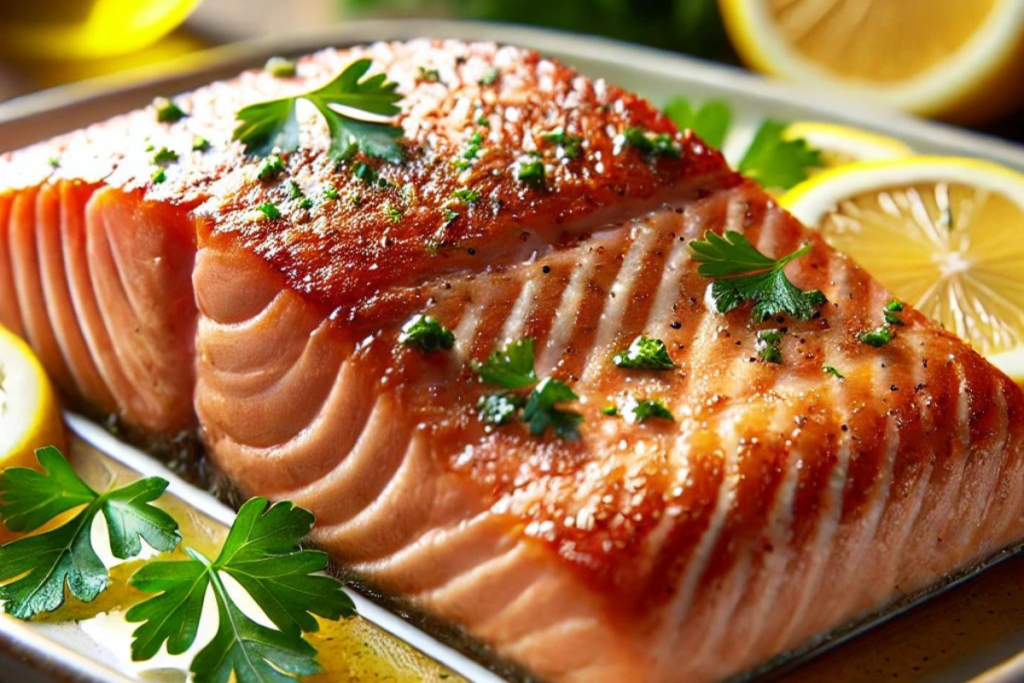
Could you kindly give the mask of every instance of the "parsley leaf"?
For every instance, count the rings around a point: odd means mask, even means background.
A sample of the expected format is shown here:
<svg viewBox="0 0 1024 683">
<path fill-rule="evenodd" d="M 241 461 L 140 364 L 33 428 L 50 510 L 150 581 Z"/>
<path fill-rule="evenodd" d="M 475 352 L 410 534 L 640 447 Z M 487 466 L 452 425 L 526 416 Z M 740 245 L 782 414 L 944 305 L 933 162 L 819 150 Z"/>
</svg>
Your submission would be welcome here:
<svg viewBox="0 0 1024 683">
<path fill-rule="evenodd" d="M 403 326 L 398 337 L 398 342 L 408 346 L 413 346 L 427 353 L 432 353 L 453 348 L 455 341 L 454 333 L 435 318 L 429 315 L 417 314 L 408 320 Z"/>
<path fill-rule="evenodd" d="M 883 312 L 883 317 L 886 324 L 892 326 L 903 326 L 904 323 L 900 314 L 904 311 L 904 304 L 897 299 L 892 299 L 887 303 Z"/>
<path fill-rule="evenodd" d="M 558 403 L 576 400 L 578 396 L 564 382 L 546 377 L 530 394 L 523 409 L 523 418 L 528 424 L 531 434 L 541 437 L 550 427 L 560 439 L 573 440 L 579 438 L 578 424 L 583 420 L 579 413 L 557 409 Z"/>
<path fill-rule="evenodd" d="M 766 188 L 775 188 L 788 189 L 808 178 L 809 169 L 823 166 L 824 162 L 820 151 L 811 147 L 805 140 L 799 138 L 788 140 L 782 136 L 788 124 L 773 120 L 767 120 L 759 128 L 738 167 L 740 172 Z"/>
<path fill-rule="evenodd" d="M 57 449 L 49 447 L 37 450 L 37 458 L 45 473 L 19 467 L 8 468 L 0 478 L 0 517 L 12 532 L 34 531 L 60 514 L 82 507 L 67 523 L 49 531 L 13 541 L 0 548 L 0 581 L 19 578 L 0 587 L 0 599 L 6 600 L 4 611 L 16 617 L 26 619 L 40 613 L 54 611 L 64 602 L 65 581 L 72 596 L 86 602 L 93 600 L 107 587 L 108 572 L 92 546 L 91 527 L 97 514 L 104 515 L 110 539 L 110 550 L 115 557 L 125 559 L 139 555 L 142 539 L 157 550 L 172 550 L 180 540 L 177 525 L 167 513 L 148 504 L 162 495 L 169 482 L 155 477 L 143 479 L 123 487 L 99 494 L 82 481 Z"/>
<path fill-rule="evenodd" d="M 791 261 L 807 254 L 811 248 L 810 243 L 774 261 L 757 251 L 741 232 L 727 231 L 724 236 L 708 231 L 702 240 L 694 240 L 690 245 L 693 259 L 699 263 L 698 274 L 714 279 L 711 293 L 719 312 L 726 313 L 749 301 L 754 302 L 752 317 L 754 321 L 762 321 L 780 314 L 787 314 L 803 320 L 811 318 L 826 299 L 819 290 L 800 291 L 785 275 L 784 268 Z"/>
<path fill-rule="evenodd" d="M 371 65 L 371 59 L 360 59 L 347 66 L 335 79 L 321 87 L 298 96 L 278 99 L 246 106 L 237 112 L 236 116 L 240 123 L 233 133 L 233 139 L 243 142 L 247 153 L 268 156 L 278 149 L 288 152 L 299 148 L 299 124 L 296 114 L 296 103 L 302 98 L 315 107 L 325 119 L 331 134 L 330 157 L 335 162 L 347 160 L 360 151 L 368 156 L 380 158 L 396 163 L 403 159 L 403 150 L 397 139 L 401 136 L 401 128 L 390 124 L 356 119 L 333 108 L 342 107 L 380 116 L 394 116 L 400 111 L 396 104 L 402 97 L 395 92 L 398 84 L 386 80 L 386 75 L 380 74 L 364 78 Z"/>
<path fill-rule="evenodd" d="M 604 410 L 605 414 L 621 416 L 625 421 L 631 424 L 643 422 L 649 419 L 662 419 L 671 421 L 675 419 L 672 413 L 661 401 L 653 399 L 637 399 L 630 395 L 625 398 L 617 408 L 613 406 Z"/>
<path fill-rule="evenodd" d="M 663 109 L 664 113 L 675 123 L 680 130 L 690 129 L 708 145 L 717 149 L 721 148 L 731 123 L 732 113 L 728 104 L 719 100 L 710 100 L 705 102 L 697 109 L 693 108 L 685 98 L 675 97 L 668 102 Z"/>
<path fill-rule="evenodd" d="M 534 338 L 527 337 L 511 343 L 500 349 L 494 350 L 485 362 L 472 361 L 471 365 L 473 369 L 483 381 L 510 389 L 518 389 L 528 387 L 537 383 L 538 379 L 534 369 Z"/>
<path fill-rule="evenodd" d="M 778 364 L 782 362 L 781 344 L 784 334 L 781 330 L 775 329 L 766 329 L 757 331 L 755 346 L 758 353 L 761 359 L 769 363 Z"/>
<path fill-rule="evenodd" d="M 857 339 L 862 342 L 876 348 L 880 348 L 888 344 L 893 339 L 894 335 L 888 327 L 880 327 L 873 330 L 869 330 L 861 332 L 857 335 Z"/>
<path fill-rule="evenodd" d="M 215 561 L 188 547 L 186 560 L 149 563 L 136 572 L 129 581 L 135 588 L 156 595 L 132 607 L 126 614 L 127 621 L 140 624 L 133 634 L 132 655 L 134 660 L 145 660 L 155 655 L 166 641 L 169 654 L 185 652 L 196 640 L 208 586 L 212 587 L 219 614 L 217 633 L 194 658 L 190 669 L 197 680 L 227 681 L 232 674 L 239 683 L 288 680 L 318 672 L 315 649 L 303 640 L 301 633 L 318 630 L 314 614 L 331 620 L 354 614 L 354 604 L 334 578 L 319 574 L 329 563 L 324 553 L 298 547 L 314 523 L 312 514 L 285 501 L 268 506 L 268 500 L 254 497 L 241 508 Z M 278 630 L 259 625 L 241 612 L 225 588 L 222 574 L 228 574 L 249 594 Z"/>
<path fill-rule="evenodd" d="M 629 127 L 622 132 L 622 140 L 625 144 L 635 148 L 642 153 L 649 156 L 680 157 L 680 149 L 671 134 L 665 132 L 654 134 L 641 127 Z"/>
<path fill-rule="evenodd" d="M 642 335 L 635 338 L 627 348 L 613 356 L 612 361 L 618 367 L 627 369 L 670 370 L 676 367 L 669 354 L 666 345 L 662 340 L 649 338 Z"/>
<path fill-rule="evenodd" d="M 825 374 L 829 374 L 834 376 L 841 380 L 845 379 L 845 375 L 839 370 L 833 366 L 829 365 L 825 365 L 822 369 Z"/>
</svg>

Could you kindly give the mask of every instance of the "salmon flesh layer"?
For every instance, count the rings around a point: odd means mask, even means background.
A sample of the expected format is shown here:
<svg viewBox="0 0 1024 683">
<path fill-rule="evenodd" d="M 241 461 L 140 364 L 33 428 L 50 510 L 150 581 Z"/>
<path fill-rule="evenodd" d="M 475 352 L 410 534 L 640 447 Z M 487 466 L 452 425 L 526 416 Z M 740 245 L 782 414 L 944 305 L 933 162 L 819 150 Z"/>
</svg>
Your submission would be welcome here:
<svg viewBox="0 0 1024 683">
<path fill-rule="evenodd" d="M 971 566 L 1024 539 L 1024 394 L 962 342 L 908 307 L 892 341 L 878 349 L 858 340 L 857 333 L 878 327 L 890 295 L 859 266 L 830 248 L 690 133 L 679 133 L 649 102 L 528 51 L 485 43 L 419 40 L 321 52 L 300 60 L 295 79 L 253 71 L 176 98 L 186 118 L 161 123 L 152 106 L 0 158 L 0 321 L 29 341 L 69 400 L 155 439 L 198 432 L 213 463 L 240 491 L 294 501 L 316 513 L 315 540 L 366 582 L 454 625 L 539 678 L 556 683 L 701 683 L 739 674 Z M 316 110 L 299 108 L 303 143 L 278 178 L 258 179 L 260 163 L 230 138 L 241 106 L 316 88 L 361 56 L 398 84 L 406 160 L 398 164 L 357 157 L 339 166 L 328 160 L 329 132 Z M 812 249 L 785 269 L 795 286 L 822 291 L 828 300 L 814 317 L 751 322 L 750 304 L 718 313 L 689 246 L 707 232 L 740 231 L 761 253 L 777 258 L 809 243 Z M 480 381 L 469 362 L 524 336 L 535 339 L 537 376 L 564 380 L 578 395 L 579 439 L 533 435 L 521 419 L 497 427 L 480 421 L 477 403 L 495 388 Z M 404 322 L 423 312 L 454 331 L 454 349 L 430 354 L 398 341 Z M 663 371 L 622 369 L 610 360 L 640 334 L 664 341 L 675 368 Z M 601 411 L 626 396 L 659 398 L 676 418 L 634 423 Z M 680 153 L 659 156 L 620 142 L 629 127 L 670 134 Z M 761 359 L 756 334 L 765 327 L 782 329 L 781 364 Z M 580 155 L 569 153 L 547 133 L 558 128 L 582 138 Z M 547 165 L 543 184 L 518 179 L 524 159 Z M 157 174 L 152 151 L 167 147 L 180 157 Z M 281 211 L 275 220 L 256 210 L 270 201 Z M 365 161 L 385 182 L 352 170 Z M 192 150 L 197 135 L 209 141 L 209 149 Z"/>
</svg>

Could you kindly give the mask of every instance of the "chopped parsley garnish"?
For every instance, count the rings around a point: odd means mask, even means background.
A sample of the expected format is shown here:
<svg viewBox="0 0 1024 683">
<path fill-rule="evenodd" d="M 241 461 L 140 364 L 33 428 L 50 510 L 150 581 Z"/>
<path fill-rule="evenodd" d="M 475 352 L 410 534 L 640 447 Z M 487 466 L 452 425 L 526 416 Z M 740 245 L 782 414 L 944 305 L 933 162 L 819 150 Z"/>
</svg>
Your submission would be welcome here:
<svg viewBox="0 0 1024 683">
<path fill-rule="evenodd" d="M 857 339 L 862 342 L 876 348 L 881 348 L 890 342 L 894 335 L 888 327 L 880 327 L 873 330 L 863 331 L 857 335 Z"/>
<path fill-rule="evenodd" d="M 620 416 L 627 422 L 631 424 L 641 423 L 649 419 L 659 419 L 674 421 L 674 416 L 662 401 L 654 399 L 637 399 L 630 395 L 620 402 L 618 407 L 612 406 L 606 407 L 602 412 L 607 415 L 614 416 Z"/>
<path fill-rule="evenodd" d="M 461 152 L 455 163 L 458 170 L 466 170 L 472 166 L 473 161 L 477 159 L 481 148 L 485 138 L 483 134 L 478 131 L 472 134 L 465 143 Z"/>
<path fill-rule="evenodd" d="M 563 155 L 567 158 L 572 159 L 576 159 L 580 156 L 582 149 L 583 137 L 568 134 L 560 127 L 542 135 L 542 139 L 549 144 L 557 145 L 561 150 Z"/>
<path fill-rule="evenodd" d="M 296 62 L 280 56 L 271 56 L 264 65 L 264 70 L 268 73 L 277 78 L 293 78 L 296 74 Z"/>
<path fill-rule="evenodd" d="M 486 72 L 477 80 L 480 85 L 488 86 L 494 84 L 500 76 L 500 71 L 496 68 L 492 68 Z"/>
<path fill-rule="evenodd" d="M 471 204 L 477 202 L 479 198 L 479 194 L 477 191 L 467 188 L 460 188 L 453 191 L 452 196 L 457 199 L 468 204 Z"/>
<path fill-rule="evenodd" d="M 155 164 L 164 164 L 176 162 L 180 159 L 178 153 L 164 146 L 153 154 L 152 161 Z"/>
<path fill-rule="evenodd" d="M 156 111 L 156 118 L 158 122 L 165 123 L 173 123 L 179 121 L 188 115 L 173 101 L 166 98 L 159 97 L 154 100 L 153 105 Z"/>
<path fill-rule="evenodd" d="M 663 132 L 654 134 L 641 127 L 629 127 L 624 130 L 622 136 L 624 143 L 636 149 L 645 155 L 654 156 L 678 157 L 681 152 L 672 135 Z"/>
<path fill-rule="evenodd" d="M 892 326 L 903 326 L 904 323 L 900 314 L 904 311 L 904 304 L 900 301 L 896 299 L 891 299 L 886 305 L 883 314 L 885 323 Z"/>
<path fill-rule="evenodd" d="M 192 151 L 200 151 L 200 152 L 209 150 L 211 144 L 206 138 L 197 135 L 193 138 L 192 147 Z"/>
<path fill-rule="evenodd" d="M 728 104 L 719 100 L 710 100 L 705 102 L 698 108 L 694 108 L 685 98 L 675 97 L 666 104 L 663 111 L 677 126 L 681 130 L 690 129 L 707 144 L 714 148 L 720 149 L 724 141 L 731 123 L 732 113 Z"/>
<path fill-rule="evenodd" d="M 740 172 L 766 188 L 775 188 L 788 189 L 808 178 L 808 170 L 825 165 L 820 152 L 813 148 L 803 139 L 786 139 L 783 135 L 788 124 L 769 119 L 762 124 L 738 166 Z"/>
<path fill-rule="evenodd" d="M 440 82 L 440 75 L 437 69 L 420 66 L 418 69 L 418 76 L 419 80 L 429 82 Z"/>
<path fill-rule="evenodd" d="M 642 335 L 635 338 L 627 348 L 613 356 L 612 361 L 617 367 L 628 369 L 640 369 L 661 371 L 674 369 L 676 367 L 669 354 L 666 345 L 662 340 L 651 338 Z"/>
<path fill-rule="evenodd" d="M 384 74 L 363 78 L 371 66 L 371 59 L 360 59 L 347 66 L 338 76 L 324 86 L 300 95 L 249 105 L 236 113 L 240 123 L 233 133 L 233 139 L 241 141 L 249 154 L 268 156 L 278 149 L 287 153 L 299 148 L 299 123 L 296 113 L 296 104 L 301 98 L 313 105 L 325 119 L 331 134 L 330 157 L 335 162 L 345 161 L 358 152 L 397 163 L 403 159 L 404 152 L 398 141 L 402 131 L 400 127 L 385 123 L 357 119 L 334 108 L 339 107 L 379 116 L 394 116 L 400 111 L 396 104 L 402 97 L 395 92 L 398 85 L 387 80 Z"/>
<path fill-rule="evenodd" d="M 151 179 L 154 184 L 159 184 L 165 182 L 167 177 L 166 172 L 163 168 L 156 168 L 152 174 Z"/>
<path fill-rule="evenodd" d="M 166 643 L 168 653 L 179 654 L 191 648 L 198 636 L 204 605 L 211 588 L 218 615 L 216 632 L 192 660 L 190 670 L 195 680 L 251 683 L 270 681 L 281 683 L 320 672 L 315 649 L 301 637 L 303 633 L 319 630 L 315 615 L 331 620 L 355 614 L 355 606 L 336 579 L 323 573 L 329 563 L 326 553 L 300 547 L 313 525 L 313 514 L 286 501 L 268 505 L 267 499 L 254 498 L 243 504 L 215 560 L 211 560 L 195 548 L 187 548 L 185 560 L 151 562 L 133 574 L 129 583 L 141 592 L 157 594 L 131 607 L 126 614 L 127 621 L 140 624 L 133 633 L 132 658 L 137 661 L 153 658 Z M 274 627 L 259 624 L 242 611 L 224 582 L 229 575 L 264 613 Z"/>
<path fill-rule="evenodd" d="M 283 174 L 285 170 L 285 166 L 281 157 L 276 154 L 271 154 L 265 158 L 261 164 L 257 174 L 258 179 L 263 182 L 271 182 L 275 180 Z"/>
<path fill-rule="evenodd" d="M 363 199 L 362 195 L 358 193 L 352 193 L 347 196 L 348 201 L 351 205 L 357 207 L 362 205 Z M 337 198 L 337 196 L 334 197 Z"/>
<path fill-rule="evenodd" d="M 518 389 L 531 386 L 539 382 L 534 370 L 534 339 L 527 337 L 511 343 L 500 349 L 494 350 L 485 362 L 471 361 L 471 367 L 483 381 L 510 389 Z"/>
<path fill-rule="evenodd" d="M 840 379 L 845 379 L 845 375 L 835 367 L 830 365 L 825 365 L 822 369 L 825 374 L 829 374 L 834 376 Z"/>
<path fill-rule="evenodd" d="M 508 390 L 517 390 L 534 387 L 528 396 L 524 397 L 505 391 L 482 397 L 478 403 L 481 420 L 489 424 L 504 424 L 512 420 L 516 413 L 521 410 L 520 418 L 528 424 L 531 434 L 541 436 L 550 428 L 559 438 L 568 439 L 579 438 L 578 425 L 583 419 L 579 413 L 558 408 L 557 404 L 574 400 L 579 397 L 563 382 L 549 377 L 539 381 L 534 368 L 534 339 L 527 337 L 511 343 L 495 351 L 483 362 L 472 361 L 471 366 L 482 381 L 500 386 Z"/>
<path fill-rule="evenodd" d="M 546 171 L 544 163 L 541 159 L 531 158 L 532 159 L 523 160 L 518 163 L 517 175 L 517 179 L 529 185 L 537 187 L 543 186 L 546 181 Z"/>
<path fill-rule="evenodd" d="M 337 188 L 332 184 L 328 184 L 323 187 L 322 193 L 325 199 L 329 201 L 333 201 L 339 199 L 339 192 Z"/>
<path fill-rule="evenodd" d="M 366 184 L 372 186 L 383 188 L 389 187 L 390 185 L 386 178 L 382 177 L 376 169 L 364 162 L 358 162 L 352 168 L 352 175 Z"/>
<path fill-rule="evenodd" d="M 445 208 L 442 212 L 442 226 L 448 226 L 458 218 L 459 218 L 460 214 L 456 212 L 449 208 Z"/>
<path fill-rule="evenodd" d="M 480 420 L 486 424 L 499 425 L 507 424 L 513 420 L 517 414 L 526 404 L 526 398 L 515 394 L 505 393 L 498 393 L 481 396 L 477 405 Z"/>
<path fill-rule="evenodd" d="M 313 200 L 307 197 L 305 197 L 300 200 L 299 204 L 299 208 L 305 210 L 311 209 L 313 206 Z"/>
<path fill-rule="evenodd" d="M 753 302 L 752 319 L 759 322 L 780 314 L 786 314 L 804 320 L 810 319 L 827 300 L 819 290 L 800 291 L 785 275 L 784 268 L 790 261 L 808 254 L 812 245 L 807 244 L 789 254 L 774 260 L 758 252 L 741 232 L 729 231 L 723 236 L 707 231 L 703 240 L 694 240 L 690 245 L 693 259 L 699 263 L 698 273 L 702 276 L 714 279 L 711 295 L 719 312 L 726 313 L 747 302 Z"/>
<path fill-rule="evenodd" d="M 577 400 L 578 396 L 569 386 L 559 380 L 548 377 L 541 381 L 528 397 L 521 416 L 528 425 L 530 433 L 540 437 L 550 428 L 558 438 L 573 440 L 579 438 L 578 426 L 583 416 L 576 412 L 559 409 L 556 404 Z"/>
<path fill-rule="evenodd" d="M 300 199 L 306 196 L 305 195 L 300 186 L 294 181 L 289 181 L 289 199 Z"/>
<path fill-rule="evenodd" d="M 53 168 L 59 168 L 60 164 L 60 158 L 56 156 L 52 156 L 47 159 L 47 163 Z"/>
<path fill-rule="evenodd" d="M 768 363 L 779 364 L 782 362 L 781 344 L 784 334 L 781 330 L 775 329 L 766 329 L 757 331 L 755 347 L 761 359 Z"/>
<path fill-rule="evenodd" d="M 53 529 L 7 543 L 0 550 L 0 581 L 14 580 L 0 587 L 0 597 L 8 614 L 23 619 L 55 610 L 64 603 L 66 583 L 69 594 L 84 602 L 92 602 L 108 585 L 108 571 L 95 550 L 91 538 L 92 522 L 99 514 L 104 517 L 109 535 L 110 551 L 118 559 L 136 557 L 142 551 L 141 538 L 158 551 L 168 551 L 176 547 L 180 539 L 176 522 L 165 512 L 149 504 L 162 495 L 169 482 L 154 476 L 100 494 L 85 483 L 56 448 L 46 447 L 35 452 L 43 473 L 25 467 L 8 467 L 0 478 L 0 517 L 11 532 L 35 531 L 64 513 L 79 509 L 68 521 Z"/>
<path fill-rule="evenodd" d="M 261 215 L 262 218 L 266 220 L 277 220 L 281 218 L 281 212 L 275 204 L 271 202 L 267 202 L 260 205 L 257 209 Z"/>
<path fill-rule="evenodd" d="M 415 347 L 427 353 L 433 353 L 453 348 L 455 341 L 454 333 L 435 318 L 429 315 L 417 314 L 408 320 L 403 326 L 398 337 L 398 342 L 407 346 Z"/>
<path fill-rule="evenodd" d="M 382 208 L 384 213 L 391 222 L 398 223 L 403 219 L 403 211 L 398 207 L 389 199 L 385 203 Z"/>
</svg>

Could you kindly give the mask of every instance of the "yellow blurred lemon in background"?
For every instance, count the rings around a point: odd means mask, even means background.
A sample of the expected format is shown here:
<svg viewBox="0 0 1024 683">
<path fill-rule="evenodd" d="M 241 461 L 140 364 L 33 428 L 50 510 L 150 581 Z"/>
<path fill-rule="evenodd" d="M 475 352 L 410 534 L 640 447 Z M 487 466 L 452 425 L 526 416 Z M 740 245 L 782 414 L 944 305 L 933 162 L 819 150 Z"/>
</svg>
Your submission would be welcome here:
<svg viewBox="0 0 1024 683">
<path fill-rule="evenodd" d="M 962 122 L 979 122 L 1007 112 L 1024 101 L 1024 0 L 718 0 L 726 29 L 741 58 L 749 65 L 766 73 L 805 84 L 838 86 L 852 94 L 914 112 Z"/>
<path fill-rule="evenodd" d="M 0 326 L 0 469 L 12 466 L 34 466 L 36 462 L 33 456 L 35 449 L 44 446 L 53 445 L 63 449 L 65 445 L 65 435 L 59 403 L 47 376 L 41 365 L 27 345 L 19 338 Z"/>
<path fill-rule="evenodd" d="M 1020 383 L 1024 378 L 1024 175 L 995 164 L 972 159 L 923 156 L 886 161 L 854 163 L 824 172 L 791 189 L 781 200 L 782 205 L 810 226 L 817 226 L 828 242 L 855 259 L 890 290 L 962 338 Z"/>
</svg>

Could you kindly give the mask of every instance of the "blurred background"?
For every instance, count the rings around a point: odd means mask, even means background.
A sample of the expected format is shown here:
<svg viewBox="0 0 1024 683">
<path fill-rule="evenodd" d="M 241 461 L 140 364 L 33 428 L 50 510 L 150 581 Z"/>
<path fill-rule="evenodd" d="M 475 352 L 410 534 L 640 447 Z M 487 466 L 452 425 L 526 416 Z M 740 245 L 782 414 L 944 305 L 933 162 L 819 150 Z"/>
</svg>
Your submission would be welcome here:
<svg viewBox="0 0 1024 683">
<path fill-rule="evenodd" d="M 610 37 L 736 65 L 750 64 L 780 77 L 800 80 L 799 75 L 762 58 L 757 33 L 744 28 L 744 15 L 761 11 L 755 6 L 761 2 L 768 13 L 778 17 L 782 27 L 797 25 L 798 48 L 812 58 L 826 63 L 843 57 L 827 51 L 866 52 L 861 34 L 873 35 L 909 68 L 935 50 L 954 49 L 970 28 L 1001 2 L 997 0 L 938 0 L 923 3 L 906 0 L 827 0 L 815 2 L 796 0 L 0 0 L 0 101 L 53 86 L 161 63 L 225 43 L 365 18 L 410 17 L 451 17 L 536 25 Z M 925 112 L 934 117 L 968 122 L 971 128 L 1019 142 L 1024 140 L 1024 111 L 1005 100 L 1022 101 L 1013 91 L 1024 91 L 1024 53 L 1006 58 L 1019 63 L 991 93 L 969 96 L 966 107 Z M 915 47 L 913 38 L 921 24 L 908 24 L 915 10 L 934 36 L 927 46 Z M 846 47 L 832 35 L 836 26 L 849 29 L 855 40 Z M 804 33 L 822 33 L 821 49 L 806 43 Z M 899 79 L 902 74 L 882 73 L 881 79 Z M 723 23 L 723 15 L 732 13 L 733 21 Z M 909 42 L 901 54 L 898 43 Z"/>
</svg>

